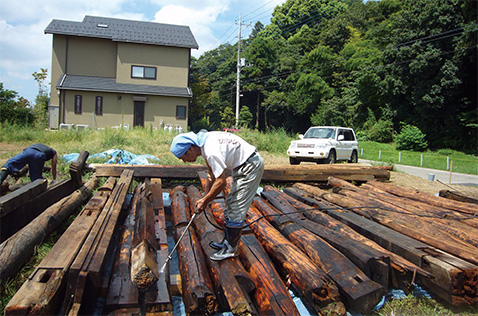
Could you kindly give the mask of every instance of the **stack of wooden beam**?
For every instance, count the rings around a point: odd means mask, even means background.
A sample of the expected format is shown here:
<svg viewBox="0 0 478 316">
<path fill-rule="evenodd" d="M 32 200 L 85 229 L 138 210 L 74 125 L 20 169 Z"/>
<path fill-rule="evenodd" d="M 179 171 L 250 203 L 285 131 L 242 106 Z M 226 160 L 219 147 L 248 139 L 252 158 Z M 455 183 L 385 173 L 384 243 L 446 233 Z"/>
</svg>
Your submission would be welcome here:
<svg viewBox="0 0 478 316">
<path fill-rule="evenodd" d="M 299 209 L 311 209 L 303 215 L 309 218 L 320 212 L 326 214 L 351 228 L 395 254 L 415 264 L 432 275 L 432 278 L 416 275 L 413 280 L 425 286 L 431 293 L 454 305 L 469 305 L 478 304 L 478 230 L 477 205 L 455 201 L 384 183 L 373 181 L 357 186 L 336 178 L 331 178 L 328 183 L 336 188 L 333 193 L 305 184 L 295 184 L 293 188 L 284 189 L 285 193 L 307 204 L 300 204 Z"/>
<path fill-rule="evenodd" d="M 478 224 L 476 204 L 456 201 L 399 188 L 373 179 L 388 179 L 382 168 L 372 169 L 373 176 L 365 176 L 363 170 L 350 177 L 352 168 L 333 170 L 343 178 L 334 178 L 324 169 L 311 166 L 311 173 L 301 173 L 295 168 L 268 168 L 266 179 L 315 182 L 328 181 L 327 190 L 305 183 L 296 183 L 280 191 L 265 185 L 249 209 L 237 257 L 219 262 L 208 259 L 216 251 L 209 246 L 210 242 L 223 240 L 225 199 L 230 187 L 195 219 L 177 248 L 179 275 L 158 272 L 169 254 L 167 220 L 171 222 L 169 234 L 178 240 L 195 212 L 196 202 L 202 194 L 200 189 L 193 185 L 175 187 L 170 192 L 171 203 L 170 214 L 163 204 L 163 190 L 160 175 L 167 179 L 182 171 L 182 179 L 198 178 L 205 187 L 204 167 L 143 168 L 132 166 L 119 169 L 115 166 L 96 169 L 101 175 L 110 177 L 88 202 L 89 196 L 97 183 L 97 174 L 63 202 L 55 207 L 54 215 L 31 223 L 48 227 L 51 222 L 64 219 L 57 210 L 78 206 L 81 201 L 88 201 L 77 217 L 5 308 L 5 314 L 89 314 L 134 315 L 139 314 L 172 315 L 173 296 L 182 296 L 186 313 L 192 315 L 209 315 L 229 311 L 236 315 L 300 315 L 289 290 L 300 296 L 311 313 L 345 315 L 347 311 L 369 313 L 389 289 L 400 288 L 409 293 L 417 284 L 423 286 L 432 294 L 454 305 L 477 305 L 478 269 Z M 32 229 L 27 226 L 0 246 L 0 262 L 17 251 L 19 245 Z M 11 275 L 13 270 L 1 266 L 0 275 Z M 355 180 L 361 185 L 354 185 L 342 179 Z M 139 181 L 133 189 L 133 178 Z M 43 231 L 40 226 L 32 230 Z"/>
</svg>

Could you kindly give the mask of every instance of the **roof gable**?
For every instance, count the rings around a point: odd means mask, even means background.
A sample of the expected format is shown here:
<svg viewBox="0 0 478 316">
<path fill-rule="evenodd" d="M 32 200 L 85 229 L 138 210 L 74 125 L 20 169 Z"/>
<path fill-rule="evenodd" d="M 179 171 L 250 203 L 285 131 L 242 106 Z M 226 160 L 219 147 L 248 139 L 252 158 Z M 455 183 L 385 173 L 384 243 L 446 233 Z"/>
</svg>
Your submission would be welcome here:
<svg viewBox="0 0 478 316">
<path fill-rule="evenodd" d="M 110 18 L 104 17 L 86 16 L 82 22 L 58 20 L 52 20 L 45 30 L 45 34 L 55 34 L 81 36 L 87 37 L 106 38 L 115 41 L 179 47 L 193 48 L 198 49 L 198 45 L 189 27 L 177 25 L 138 21 Z"/>
</svg>

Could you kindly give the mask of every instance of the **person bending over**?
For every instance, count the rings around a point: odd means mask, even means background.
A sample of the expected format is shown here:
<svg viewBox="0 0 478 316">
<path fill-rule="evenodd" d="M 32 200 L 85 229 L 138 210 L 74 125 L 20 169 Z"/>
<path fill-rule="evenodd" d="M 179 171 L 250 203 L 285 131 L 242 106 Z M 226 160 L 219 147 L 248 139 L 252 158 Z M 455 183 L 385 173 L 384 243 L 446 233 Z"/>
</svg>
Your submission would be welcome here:
<svg viewBox="0 0 478 316">
<path fill-rule="evenodd" d="M 237 256 L 238 243 L 240 239 L 246 215 L 258 188 L 264 171 L 264 162 L 254 146 L 248 143 L 238 136 L 227 132 L 190 132 L 177 135 L 172 142 L 170 150 L 175 156 L 185 162 L 194 162 L 200 155 L 204 158 L 208 168 L 206 188 L 203 195 L 196 203 L 197 212 L 202 212 L 210 202 L 214 200 L 218 194 L 222 192 L 226 185 L 225 169 L 232 169 L 232 176 L 233 180 L 230 193 L 226 196 L 225 223 L 225 230 L 224 239 L 220 242 L 211 242 L 210 246 L 219 251 L 210 257 L 213 260 L 218 261 Z"/>
<path fill-rule="evenodd" d="M 0 174 L 0 185 L 5 180 L 8 175 L 12 175 L 15 176 L 28 163 L 30 178 L 32 182 L 38 179 L 43 179 L 43 175 L 42 173 L 45 161 L 52 160 L 52 166 L 51 171 L 53 180 L 56 180 L 57 172 L 56 165 L 57 167 L 57 154 L 55 150 L 43 144 L 37 143 L 28 147 L 17 155 L 9 159 L 1 169 Z"/>
</svg>

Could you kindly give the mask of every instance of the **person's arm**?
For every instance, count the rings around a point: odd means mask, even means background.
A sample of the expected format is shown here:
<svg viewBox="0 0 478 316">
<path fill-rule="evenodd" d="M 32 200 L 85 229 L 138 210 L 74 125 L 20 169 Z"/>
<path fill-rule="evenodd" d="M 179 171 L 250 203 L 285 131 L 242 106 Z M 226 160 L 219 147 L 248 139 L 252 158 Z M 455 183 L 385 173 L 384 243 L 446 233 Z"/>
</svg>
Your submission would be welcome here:
<svg viewBox="0 0 478 316">
<path fill-rule="evenodd" d="M 52 168 L 51 173 L 52 171 L 52 176 L 53 180 L 57 181 L 56 180 L 57 176 L 57 154 L 55 154 L 52 159 Z"/>
<path fill-rule="evenodd" d="M 213 180 L 209 190 L 206 194 L 206 195 L 199 199 L 196 203 L 197 212 L 199 213 L 203 211 L 210 202 L 221 192 L 222 192 L 226 185 L 226 181 L 225 172 L 224 172 L 218 177 Z M 209 173 L 208 175 L 208 180 L 209 178 Z"/>
</svg>

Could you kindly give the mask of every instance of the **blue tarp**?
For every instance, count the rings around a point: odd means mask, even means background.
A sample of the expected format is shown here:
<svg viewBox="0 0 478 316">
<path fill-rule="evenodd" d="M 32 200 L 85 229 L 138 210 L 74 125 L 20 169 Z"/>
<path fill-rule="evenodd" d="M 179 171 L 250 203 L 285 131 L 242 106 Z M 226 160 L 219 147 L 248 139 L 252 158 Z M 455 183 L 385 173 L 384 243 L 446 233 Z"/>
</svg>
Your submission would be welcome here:
<svg viewBox="0 0 478 316">
<path fill-rule="evenodd" d="M 115 149 L 111 149 L 100 153 L 98 153 L 91 156 L 87 159 L 96 158 L 100 158 L 109 159 L 104 163 L 111 164 L 122 164 L 145 165 L 150 165 L 159 163 L 160 159 L 152 155 L 144 154 L 146 155 L 136 155 L 132 153 L 125 150 Z M 69 163 L 77 160 L 79 153 L 72 153 L 70 154 L 66 154 L 62 156 L 66 163 Z"/>
</svg>

